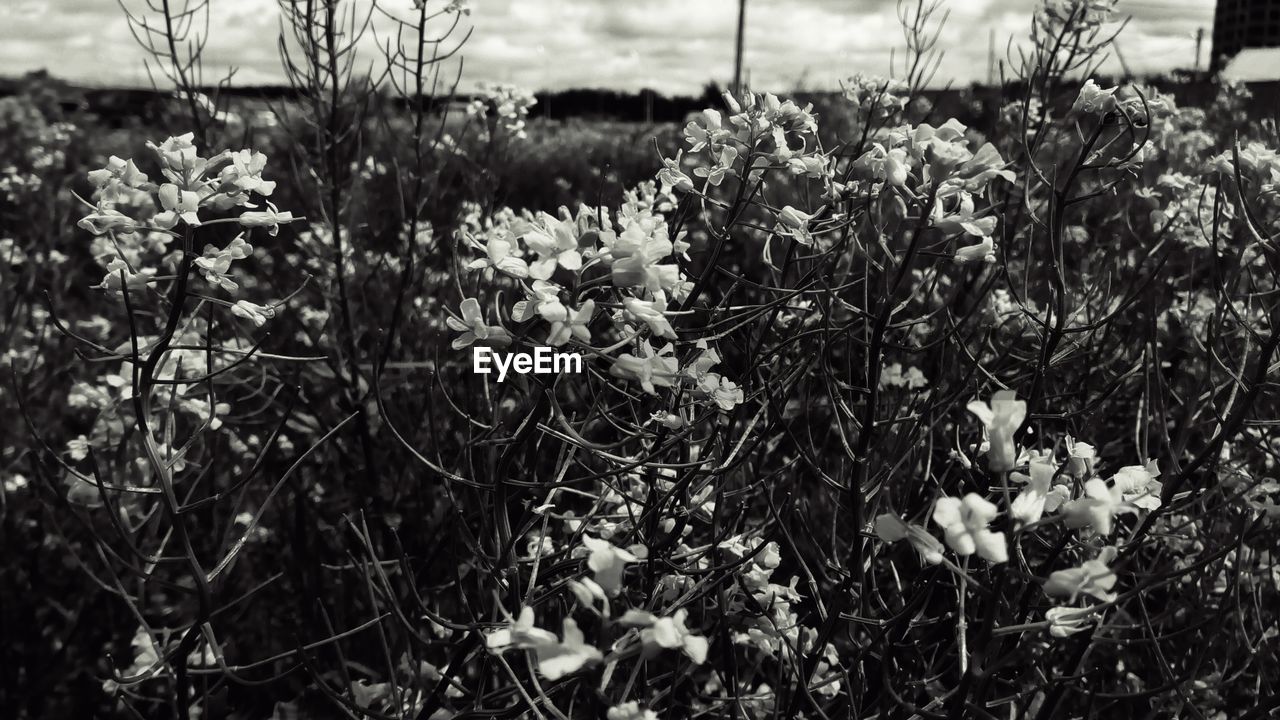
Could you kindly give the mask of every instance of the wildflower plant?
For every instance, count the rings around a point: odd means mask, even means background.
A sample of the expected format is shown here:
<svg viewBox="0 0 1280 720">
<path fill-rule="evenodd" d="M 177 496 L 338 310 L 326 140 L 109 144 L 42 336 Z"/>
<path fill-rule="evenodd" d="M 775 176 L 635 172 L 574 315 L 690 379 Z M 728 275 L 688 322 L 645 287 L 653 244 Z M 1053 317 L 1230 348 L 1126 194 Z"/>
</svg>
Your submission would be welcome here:
<svg viewBox="0 0 1280 720">
<path fill-rule="evenodd" d="M 275 106 L 285 147 L 211 150 L 217 119 L 194 104 L 193 131 L 148 144 L 146 155 L 106 155 L 83 178 L 76 236 L 93 272 L 75 291 L 92 294 L 95 313 L 73 318 L 74 293 L 63 287 L 39 313 L 21 284 L 27 317 L 6 357 L 31 448 L 1 456 L 5 500 L 33 519 L 37 491 L 62 549 L 127 627 L 105 640 L 94 684 L 111 712 L 192 717 L 234 706 L 264 716 L 420 717 L 1067 717 L 1274 707 L 1277 488 L 1275 427 L 1277 138 L 1261 130 L 1244 141 L 1189 135 L 1199 116 L 1149 89 L 1090 78 L 1117 24 L 1112 1 L 1051 0 L 1035 16 L 1032 40 L 1015 60 L 1020 97 L 985 131 L 931 112 L 919 99 L 938 61 L 931 3 L 903 4 L 909 61 L 898 79 L 852 78 L 833 107 L 753 92 L 729 93 L 676 128 L 677 148 L 656 143 L 649 176 L 609 200 L 598 192 L 560 208 L 504 207 L 493 167 L 532 128 L 530 95 L 509 87 L 485 88 L 453 122 L 431 89 L 467 4 L 432 0 L 399 5 L 284 2 L 282 51 L 298 103 Z M 571 351 L 583 357 L 581 372 L 483 374 L 472 371 L 476 351 Z M 373 20 L 394 23 L 384 79 L 344 71 Z M 3 228 L 0 293 L 42 251 Z M 427 216 L 452 181 L 474 194 L 452 219 Z M 38 412 L 47 387 L 65 397 L 66 419 Z M 35 351 L 42 327 L 80 355 Z M 442 156 L 470 167 L 469 180 L 449 180 Z M 186 62 L 173 65 L 178 88 L 194 89 Z M 457 143 L 467 125 L 483 136 L 477 146 Z"/>
</svg>

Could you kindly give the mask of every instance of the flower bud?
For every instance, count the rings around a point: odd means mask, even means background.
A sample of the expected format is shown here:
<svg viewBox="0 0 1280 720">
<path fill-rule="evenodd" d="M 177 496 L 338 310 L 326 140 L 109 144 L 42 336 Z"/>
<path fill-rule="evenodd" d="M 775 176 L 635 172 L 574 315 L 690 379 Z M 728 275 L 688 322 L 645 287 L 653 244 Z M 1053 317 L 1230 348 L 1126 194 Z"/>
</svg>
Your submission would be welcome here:
<svg viewBox="0 0 1280 720">
<path fill-rule="evenodd" d="M 778 217 L 781 224 L 793 230 L 806 230 L 813 216 L 798 210 L 792 206 L 786 205 L 779 213 Z"/>
</svg>

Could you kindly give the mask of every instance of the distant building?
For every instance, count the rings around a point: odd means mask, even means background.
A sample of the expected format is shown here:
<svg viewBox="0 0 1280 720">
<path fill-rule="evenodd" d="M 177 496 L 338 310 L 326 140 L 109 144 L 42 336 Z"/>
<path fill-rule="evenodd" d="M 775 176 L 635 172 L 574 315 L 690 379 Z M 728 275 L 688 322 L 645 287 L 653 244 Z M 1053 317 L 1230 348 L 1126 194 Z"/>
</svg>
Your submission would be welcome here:
<svg viewBox="0 0 1280 720">
<path fill-rule="evenodd" d="M 1280 47 L 1280 3 L 1275 0 L 1217 0 L 1214 20 L 1211 68 L 1216 71 L 1224 67 L 1233 57 L 1246 48 L 1259 48 Z"/>
<path fill-rule="evenodd" d="M 1269 82 L 1280 80 L 1280 47 L 1268 48 L 1245 48 L 1226 61 L 1221 71 L 1221 77 L 1229 81 L 1246 83 Z"/>
</svg>

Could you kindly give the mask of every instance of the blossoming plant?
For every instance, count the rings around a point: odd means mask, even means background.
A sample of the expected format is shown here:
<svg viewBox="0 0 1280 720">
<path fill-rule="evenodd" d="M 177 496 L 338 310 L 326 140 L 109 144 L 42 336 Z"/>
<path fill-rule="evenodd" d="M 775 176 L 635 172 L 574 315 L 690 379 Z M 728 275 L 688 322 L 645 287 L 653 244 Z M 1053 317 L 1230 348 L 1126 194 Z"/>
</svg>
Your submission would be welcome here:
<svg viewBox="0 0 1280 720">
<path fill-rule="evenodd" d="M 1263 716 L 1280 703 L 1276 638 L 1277 401 L 1277 140 L 1254 127 L 1240 142 L 1199 129 L 1236 99 L 1196 112 L 1146 88 L 1089 79 L 1117 24 L 1108 0 L 1052 0 L 1041 7 L 995 125 L 938 116 L 919 97 L 930 73 L 926 2 L 906 11 L 910 55 L 902 79 L 853 78 L 823 110 L 767 93 L 731 93 L 677 127 L 678 147 L 657 146 L 652 175 L 612 200 L 579 187 L 583 201 L 554 211 L 497 207 L 489 149 L 519 139 L 532 98 L 509 88 L 487 88 L 462 122 L 486 129 L 478 154 L 451 143 L 428 68 L 453 50 L 428 42 L 466 17 L 465 3 L 437 1 L 385 6 L 284 3 L 285 68 L 300 100 L 279 106 L 281 152 L 208 152 L 198 136 L 174 136 L 134 158 L 107 157 L 88 175 L 77 249 L 100 276 L 56 291 L 8 361 L 37 452 L 3 449 L 4 499 L 38 496 L 49 506 L 37 522 L 22 499 L 22 538 L 40 532 L 88 574 L 86 604 L 60 614 L 116 620 L 94 673 L 106 707 L 136 716 L 430 718 L 943 717 Z M 367 12 L 393 17 L 401 45 L 384 50 L 397 103 L 350 71 Z M 548 348 L 582 355 L 581 372 L 475 374 L 474 348 L 516 353 Z M 468 168 L 473 196 L 449 227 L 425 219 L 450 181 L 435 162 L 444 153 Z M 78 370 L 38 349 L 44 322 L 78 347 Z M 33 243 L 15 233 L 0 279 L 33 262 Z M 38 413 L 42 393 L 66 398 L 66 418 Z M 72 318 L 76 292 L 93 292 L 93 315 Z"/>
<path fill-rule="evenodd" d="M 242 286 L 240 266 L 252 263 L 255 232 L 268 239 L 296 218 L 266 201 L 276 183 L 263 177 L 267 157 L 251 150 L 227 151 L 205 158 L 188 133 L 149 147 L 158 178 L 128 160 L 114 157 L 87 177 L 95 191 L 79 226 L 88 235 L 105 274 L 94 288 L 120 322 L 94 340 L 61 323 L 55 312 L 50 321 L 80 344 L 80 352 L 97 371 L 77 383 L 68 396 L 69 412 L 89 429 L 62 449 L 50 448 L 61 467 L 61 492 L 81 522 L 96 529 L 94 547 L 104 561 L 105 580 L 136 617 L 138 653 L 132 666 L 113 668 L 104 688 L 139 703 L 167 700 L 183 718 L 204 705 L 191 693 L 195 676 L 223 664 L 220 636 L 212 618 L 225 606 L 225 578 L 254 531 L 261 509 L 245 506 L 245 489 L 276 437 L 241 436 L 234 419 L 241 405 L 236 388 L 255 377 L 264 378 L 262 340 L 253 338 L 288 298 L 257 297 L 255 285 Z M 169 689 L 157 694 L 157 682 Z"/>
<path fill-rule="evenodd" d="M 686 127 L 687 152 L 664 161 L 657 180 L 628 193 L 620 208 L 502 215 L 500 221 L 464 229 L 459 238 L 473 253 L 458 310 L 449 320 L 458 350 L 479 342 L 506 348 L 545 344 L 573 348 L 589 359 L 584 377 L 518 378 L 501 385 L 461 377 L 449 402 L 468 418 L 472 461 L 449 468 L 415 448 L 417 460 L 452 483 L 480 491 L 476 501 L 493 509 L 492 529 L 478 532 L 476 553 L 495 559 L 468 594 L 494 598 L 497 629 L 486 632 L 483 646 L 506 667 L 513 652 L 530 651 L 529 699 L 548 710 L 580 702 L 577 678 L 586 671 L 613 705 L 661 706 L 674 701 L 641 690 L 667 663 L 701 666 L 694 705 L 733 701 L 732 688 L 754 688 L 773 707 L 824 705 L 851 691 L 839 665 L 838 618 L 855 611 L 846 598 L 860 594 L 872 548 L 860 539 L 838 539 L 847 554 L 824 561 L 849 568 L 834 580 L 790 538 L 791 580 L 772 578 L 783 563 L 781 545 L 759 528 L 784 526 L 798 509 L 763 478 L 784 478 L 798 465 L 815 481 L 841 489 L 856 528 L 869 523 L 867 454 L 874 445 L 880 393 L 925 399 L 901 371 L 881 386 L 886 333 L 917 283 L 930 287 L 975 264 L 956 249 L 992 233 L 995 223 L 980 219 L 977 202 L 990 183 L 1013 179 L 994 146 L 970 150 L 959 122 L 893 129 L 859 154 L 825 151 L 809 110 L 767 94 L 725 98 L 727 113 L 709 109 Z M 1004 536 L 985 529 L 998 511 L 975 494 L 959 509 L 940 499 L 935 516 L 956 548 L 1003 563 Z M 792 435 L 797 402 L 808 396 L 808 421 L 832 414 L 829 441 L 847 448 L 832 467 L 830 453 Z M 868 366 L 858 384 L 871 389 L 855 414 L 835 378 Z M 832 593 L 813 610 L 802 609 L 801 581 L 814 599 Z M 528 474 L 546 456 L 551 485 Z M 862 288 L 872 285 L 886 293 L 869 308 Z M 433 713 L 446 703 L 447 694 L 426 705 Z M 797 207 L 810 192 L 819 198 L 812 207 Z M 871 234 L 883 222 L 892 229 L 886 236 Z M 636 568 L 638 585 L 624 581 Z"/>
<path fill-rule="evenodd" d="M 455 352 L 482 342 L 507 350 L 548 345 L 576 350 L 587 359 L 583 376 L 491 378 L 458 370 L 432 392 L 459 417 L 449 428 L 392 429 L 424 471 L 448 485 L 473 558 L 457 570 L 458 594 L 412 605 L 459 640 L 422 712 L 482 707 L 465 694 L 477 666 L 496 668 L 487 697 L 550 715 L 745 713 L 753 717 L 907 713 L 963 717 L 990 707 L 1016 716 L 1047 717 L 1087 702 L 1071 695 L 1075 674 L 1113 672 L 1090 660 L 1121 639 L 1174 619 L 1153 616 L 1148 597 L 1167 590 L 1169 576 L 1144 573 L 1140 563 L 1160 557 L 1161 538 L 1240 516 L 1188 488 L 1251 411 L 1241 403 L 1199 443 L 1166 442 L 1143 430 L 1134 444 L 1087 437 L 1090 419 L 1103 410 L 1146 428 L 1157 422 L 1148 403 L 1133 421 L 1132 397 L 1147 397 L 1125 365 L 1091 366 L 1134 320 L 1136 296 L 1096 296 L 1094 270 L 1071 275 L 1067 258 L 1090 255 L 1074 228 L 1092 201 L 1133 183 L 1151 156 L 1150 133 L 1171 112 L 1167 99 L 1085 83 L 1060 119 L 1024 101 L 1017 132 L 1002 150 L 958 122 L 891 122 L 859 139 L 827 144 L 810 109 L 768 94 L 732 96 L 688 122 L 680 152 L 663 157 L 656 183 L 637 186 L 618 208 L 582 206 L 557 213 L 501 212 L 466 223 L 458 236 L 462 274 L 448 323 Z M 1101 44 L 1102 4 L 1058 3 L 1046 9 L 1036 27 L 1056 33 L 1029 67 L 1056 83 Z M 1273 341 L 1260 330 L 1235 392 L 1256 400 L 1272 361 Z M 1109 685 L 1123 703 L 1144 696 L 1134 685 L 1199 671 L 1188 656 L 1154 676 Z M 1125 262 L 1139 288 L 1157 287 L 1161 262 Z M 1213 567 L 1228 550 L 1207 550 L 1184 569 Z M 1231 164 L 1217 176 L 1248 188 L 1253 184 Z M 449 619 L 448 607 L 463 603 L 472 620 Z M 394 416 L 395 399 L 380 392 L 384 418 Z"/>
</svg>

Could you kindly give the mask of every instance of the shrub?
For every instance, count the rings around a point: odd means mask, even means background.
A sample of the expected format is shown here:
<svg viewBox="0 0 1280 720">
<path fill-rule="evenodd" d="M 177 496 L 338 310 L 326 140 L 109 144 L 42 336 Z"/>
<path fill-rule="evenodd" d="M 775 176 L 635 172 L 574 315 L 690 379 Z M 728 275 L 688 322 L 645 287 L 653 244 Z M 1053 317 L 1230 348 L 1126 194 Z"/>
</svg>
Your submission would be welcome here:
<svg viewBox="0 0 1280 720">
<path fill-rule="evenodd" d="M 1110 2 L 1050 2 L 1039 11 L 1014 97 L 991 128 L 929 117 L 919 93 L 929 74 L 928 9 L 905 17 L 916 62 L 903 81 L 851 79 L 838 118 L 768 93 L 729 94 L 654 146 L 653 178 L 622 186 L 641 161 L 602 125 L 545 136 L 518 90 L 497 87 L 461 117 L 421 104 L 464 5 L 421 2 L 398 22 L 406 40 L 385 50 L 391 87 L 332 68 L 358 46 L 363 19 L 337 3 L 285 6 L 285 57 L 300 101 L 275 107 L 279 130 L 258 149 L 229 150 L 218 100 L 197 101 L 190 67 L 165 55 L 193 127 L 130 157 L 103 157 L 81 182 L 53 169 L 72 162 L 70 133 L 34 108 L 10 108 L 55 149 L 27 155 L 48 202 L 11 204 L 54 216 L 6 214 L 0 291 L 13 299 L 3 337 L 12 393 L 0 401 L 31 432 L 2 434 L 6 568 L 33 592 L 3 591 L 18 673 L 4 680 L 4 703 L 19 717 L 66 715 L 285 717 L 868 717 L 1264 716 L 1275 706 L 1275 394 L 1280 159 L 1274 128 L 1248 124 L 1240 141 L 1200 128 L 1238 95 L 1205 110 L 1184 108 L 1148 89 L 1081 80 L 1106 44 Z M 582 358 L 547 372 L 476 373 L 478 358 L 553 349 Z M 608 193 L 594 170 L 606 155 L 630 163 Z M 57 686 L 23 688 L 44 667 Z M 562 161 L 567 185 L 538 174 Z"/>
</svg>

